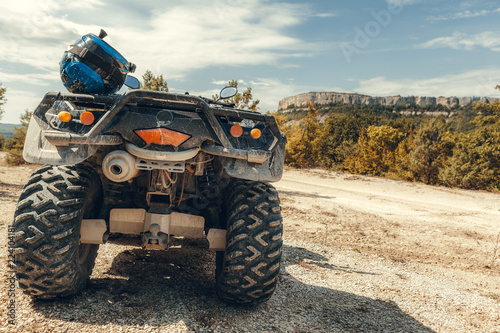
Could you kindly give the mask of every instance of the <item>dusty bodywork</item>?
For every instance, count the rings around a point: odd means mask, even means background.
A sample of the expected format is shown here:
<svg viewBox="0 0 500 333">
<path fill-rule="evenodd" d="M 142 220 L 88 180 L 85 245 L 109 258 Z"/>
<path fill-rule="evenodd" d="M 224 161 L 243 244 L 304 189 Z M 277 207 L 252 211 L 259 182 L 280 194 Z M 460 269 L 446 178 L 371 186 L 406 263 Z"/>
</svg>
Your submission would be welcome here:
<svg viewBox="0 0 500 333">
<path fill-rule="evenodd" d="M 231 104 L 195 96 L 143 90 L 132 90 L 123 95 L 93 95 L 48 93 L 35 111 L 29 125 L 24 152 L 25 161 L 45 164 L 32 175 L 19 200 L 14 223 L 17 235 L 16 269 L 20 286 L 32 296 L 44 298 L 73 295 L 84 287 L 92 270 L 99 245 L 124 234 L 140 235 L 143 249 L 167 250 L 172 237 L 207 238 L 209 250 L 217 251 L 216 293 L 226 301 L 240 303 L 257 303 L 267 300 L 273 293 L 280 264 L 282 224 L 277 191 L 268 183 L 281 179 L 286 138 L 279 130 L 272 115 L 234 109 Z"/>
</svg>

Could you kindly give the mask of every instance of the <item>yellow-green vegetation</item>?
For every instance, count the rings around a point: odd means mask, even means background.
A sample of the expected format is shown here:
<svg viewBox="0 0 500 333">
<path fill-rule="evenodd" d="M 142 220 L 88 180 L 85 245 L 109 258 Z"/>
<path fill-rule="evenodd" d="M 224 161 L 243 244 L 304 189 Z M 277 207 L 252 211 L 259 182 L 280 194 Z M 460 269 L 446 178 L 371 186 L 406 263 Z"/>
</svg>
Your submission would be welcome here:
<svg viewBox="0 0 500 333">
<path fill-rule="evenodd" d="M 288 134 L 290 145 L 288 143 L 285 158 L 287 163 L 292 166 L 299 167 L 307 167 L 314 166 L 320 158 L 322 143 L 321 145 L 322 135 L 320 134 L 321 126 L 317 120 L 317 109 L 313 104 L 309 104 L 309 110 L 300 127 L 295 127 Z"/>
<path fill-rule="evenodd" d="M 168 88 L 167 81 L 163 78 L 163 74 L 158 75 L 154 75 L 151 70 L 146 70 L 145 74 L 142 77 L 144 82 L 140 84 L 140 88 L 143 89 L 157 91 L 168 92 Z"/>
<path fill-rule="evenodd" d="M 260 102 L 260 100 L 253 100 L 252 87 L 247 87 L 243 92 L 239 92 L 234 96 L 228 99 L 223 100 L 226 103 L 233 103 L 237 109 L 249 110 L 254 112 L 259 109 L 258 105 Z M 238 88 L 238 80 L 229 80 L 227 86 Z M 219 98 L 218 93 L 212 97 L 215 101 Z"/>
<path fill-rule="evenodd" d="M 3 88 L 1 82 L 0 85 L 0 121 L 4 112 L 3 108 L 1 107 L 6 103 L 5 94 L 7 89 L 4 86 Z"/>
<path fill-rule="evenodd" d="M 337 103 L 319 107 L 311 103 L 305 108 L 290 107 L 286 110 L 273 113 L 280 129 L 287 134 L 288 142 L 286 149 L 285 163 L 294 167 L 321 167 L 354 173 L 375 175 L 436 185 L 443 185 L 471 189 L 480 189 L 500 192 L 500 102 L 491 104 L 477 103 L 472 107 L 447 109 L 441 105 L 424 107 L 415 106 L 352 105 Z M 6 158 L 9 164 L 23 164 L 22 150 L 31 113 L 26 109 L 21 118 L 21 127 L 15 129 L 14 136 L 10 139 L 0 138 L 0 148 L 9 152 Z M 252 87 L 225 101 L 233 104 L 238 108 L 256 111 L 260 100 L 253 100 Z M 168 91 L 167 83 L 162 75 L 156 76 L 149 69 L 143 76 L 142 89 Z M 448 118 L 424 115 L 433 111 L 448 112 Z M 0 118 L 2 113 L 5 89 L 0 85 Z M 227 85 L 237 87 L 239 82 L 232 80 Z"/>
<path fill-rule="evenodd" d="M 22 151 L 24 146 L 26 135 L 27 130 L 32 113 L 27 108 L 24 113 L 20 116 L 20 120 L 21 126 L 14 128 L 14 134 L 12 138 L 5 140 L 2 144 L 2 149 L 8 152 L 5 158 L 6 163 L 10 165 L 17 165 L 24 164 L 25 162 L 22 156 Z"/>
<path fill-rule="evenodd" d="M 500 190 L 500 103 L 497 102 L 491 105 L 483 104 L 477 104 L 474 109 L 479 113 L 471 122 L 475 127 L 474 129 L 464 133 L 455 134 L 453 137 L 455 145 L 453 154 L 450 158 L 446 160 L 446 164 L 440 173 L 440 181 L 446 185 L 474 189 Z"/>
<path fill-rule="evenodd" d="M 433 110 L 410 105 L 411 112 L 401 113 L 404 109 L 398 107 L 334 104 L 319 108 L 310 103 L 306 109 L 280 111 L 274 114 L 280 127 L 288 136 L 285 163 L 295 167 L 324 167 L 353 173 L 386 176 L 391 178 L 471 189 L 482 189 L 492 191 L 500 191 L 500 102 L 491 104 L 477 103 L 473 107 L 451 110 L 455 113 L 448 118 L 423 115 Z"/>
</svg>

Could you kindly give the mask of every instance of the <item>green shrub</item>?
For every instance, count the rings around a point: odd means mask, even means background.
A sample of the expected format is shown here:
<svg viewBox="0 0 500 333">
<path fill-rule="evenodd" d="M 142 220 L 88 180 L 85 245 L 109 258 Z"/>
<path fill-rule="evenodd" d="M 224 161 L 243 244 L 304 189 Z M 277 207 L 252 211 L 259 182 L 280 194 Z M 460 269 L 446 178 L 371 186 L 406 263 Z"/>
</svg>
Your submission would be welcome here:
<svg viewBox="0 0 500 333">
<path fill-rule="evenodd" d="M 23 158 L 22 154 L 22 150 L 16 149 L 11 149 L 13 150 L 9 150 L 4 159 L 4 160 L 8 165 L 12 166 L 16 166 L 21 165 L 26 163 Z"/>
</svg>

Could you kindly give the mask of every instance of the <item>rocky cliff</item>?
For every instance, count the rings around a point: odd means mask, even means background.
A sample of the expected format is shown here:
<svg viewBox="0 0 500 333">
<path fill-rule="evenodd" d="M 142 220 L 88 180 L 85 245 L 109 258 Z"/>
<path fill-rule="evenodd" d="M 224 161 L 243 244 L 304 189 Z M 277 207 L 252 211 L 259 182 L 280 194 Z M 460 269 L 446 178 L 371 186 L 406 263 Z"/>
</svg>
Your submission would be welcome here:
<svg viewBox="0 0 500 333">
<path fill-rule="evenodd" d="M 366 95 L 351 93 L 323 92 L 309 92 L 286 98 L 280 101 L 278 109 L 281 110 L 286 109 L 292 105 L 296 107 L 302 107 L 306 106 L 308 102 L 312 102 L 318 105 L 334 103 L 357 104 L 361 104 L 372 105 L 376 104 L 389 105 L 398 105 L 405 106 L 414 104 L 422 107 L 433 106 L 440 104 L 446 107 L 451 108 L 456 106 L 463 107 L 471 106 L 475 102 L 479 102 L 492 103 L 496 101 L 500 101 L 500 98 L 488 97 L 418 97 L 414 96 L 404 97 L 400 96 L 374 97 Z"/>
</svg>

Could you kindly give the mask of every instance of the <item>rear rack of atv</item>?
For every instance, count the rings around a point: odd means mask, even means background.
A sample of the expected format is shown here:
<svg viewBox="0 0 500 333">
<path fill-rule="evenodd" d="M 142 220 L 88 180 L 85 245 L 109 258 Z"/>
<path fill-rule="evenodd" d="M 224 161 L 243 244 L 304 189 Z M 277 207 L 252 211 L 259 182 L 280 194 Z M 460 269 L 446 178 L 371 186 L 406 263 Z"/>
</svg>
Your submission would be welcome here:
<svg viewBox="0 0 500 333">
<path fill-rule="evenodd" d="M 276 148 L 281 136 L 273 116 L 254 112 L 226 108 L 222 106 L 212 107 L 202 98 L 195 96 L 145 90 L 133 90 L 121 95 L 104 96 L 100 95 L 66 94 L 51 92 L 47 93 L 33 115 L 41 120 L 56 101 L 64 101 L 91 104 L 103 104 L 109 106 L 108 110 L 104 114 L 87 134 L 78 134 L 45 129 L 42 134 L 55 146 L 67 146 L 71 144 L 110 145 L 118 145 L 124 141 L 117 135 L 102 135 L 101 133 L 109 123 L 122 109 L 126 104 L 132 104 L 152 106 L 152 105 L 181 110 L 190 110 L 194 112 L 200 112 L 205 116 L 223 147 L 217 145 L 205 144 L 201 148 L 208 153 L 225 157 L 248 160 L 250 162 L 261 163 L 270 157 Z M 274 142 L 271 143 L 268 150 L 242 150 L 234 147 L 216 118 L 217 115 L 240 119 L 246 119 L 266 123 L 275 138 Z"/>
<path fill-rule="evenodd" d="M 286 137 L 279 129 L 273 116 L 254 112 L 234 109 L 230 105 L 190 95 L 144 90 L 132 90 L 123 95 L 97 95 L 67 94 L 52 92 L 47 93 L 33 114 L 27 133 L 23 156 L 26 162 L 55 165 L 71 165 L 81 163 L 91 157 L 105 146 L 113 146 L 130 151 L 131 144 L 136 155 L 147 155 L 149 160 L 185 160 L 187 156 L 198 151 L 218 157 L 228 175 L 236 178 L 259 181 L 278 181 L 282 176 L 285 151 Z M 128 129 L 123 131 L 115 129 L 127 116 L 142 108 L 156 108 L 180 114 L 196 113 L 199 126 L 203 126 L 204 138 L 195 144 L 172 151 L 154 149 L 132 142 L 135 136 L 124 136 Z M 98 111 L 95 122 L 90 126 L 84 125 L 81 121 L 67 123 L 79 127 L 59 129 L 60 124 L 67 124 L 58 118 L 60 113 L 66 111 L 63 102 L 67 102 L 81 111 Z M 249 133 L 242 141 L 233 137 L 228 127 L 239 123 L 252 123 L 265 130 L 265 139 L 257 144 L 249 144 Z M 158 126 L 150 121 L 146 126 Z M 127 110 L 122 119 L 121 110 Z M 62 109 L 57 115 L 53 112 Z"/>
</svg>

